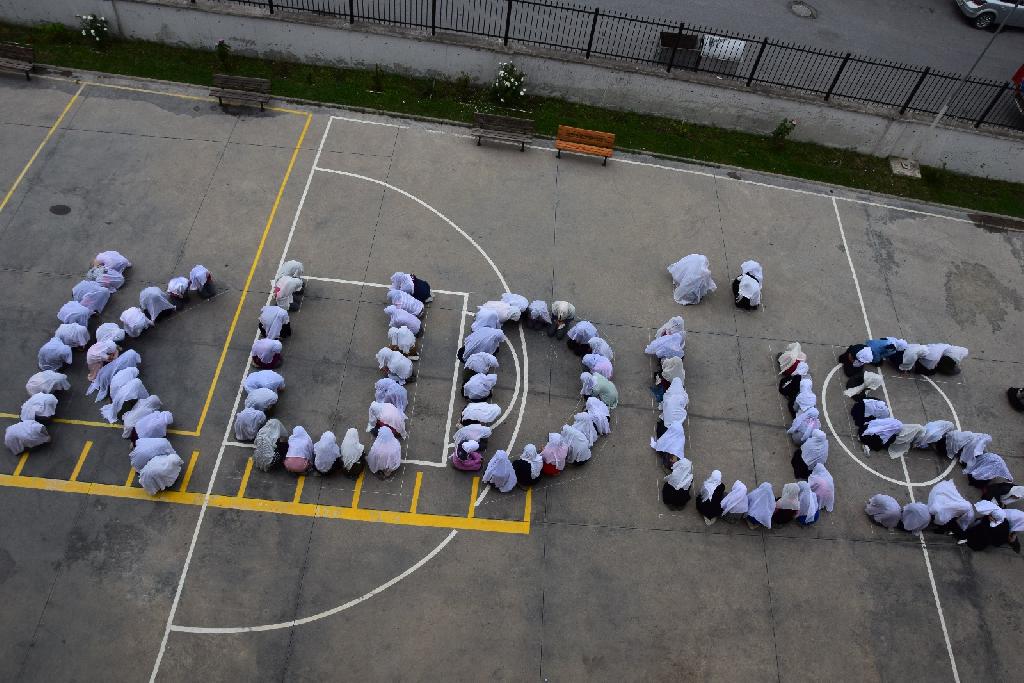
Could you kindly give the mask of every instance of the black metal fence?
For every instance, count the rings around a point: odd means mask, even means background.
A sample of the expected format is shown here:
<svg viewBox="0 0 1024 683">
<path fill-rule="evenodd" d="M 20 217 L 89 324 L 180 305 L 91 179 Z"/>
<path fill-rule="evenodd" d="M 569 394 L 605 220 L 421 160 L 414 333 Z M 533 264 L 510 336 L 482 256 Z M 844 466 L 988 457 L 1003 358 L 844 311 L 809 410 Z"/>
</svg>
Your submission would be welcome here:
<svg viewBox="0 0 1024 683">
<path fill-rule="evenodd" d="M 945 116 L 979 126 L 1023 128 L 1024 116 L 1017 108 L 1011 83 L 975 78 L 961 83 L 962 75 L 841 52 L 805 47 L 768 38 L 717 30 L 709 27 L 660 20 L 543 0 L 216 0 L 266 8 L 270 14 L 298 12 L 343 18 L 350 21 L 418 28 L 432 33 L 460 33 L 502 40 L 503 44 L 533 45 L 582 55 L 659 66 L 670 72 L 675 68 L 708 73 L 749 85 L 762 84 L 818 96 L 827 100 L 846 100 L 897 109 L 899 113 L 916 112 L 935 115 L 952 94 Z"/>
</svg>

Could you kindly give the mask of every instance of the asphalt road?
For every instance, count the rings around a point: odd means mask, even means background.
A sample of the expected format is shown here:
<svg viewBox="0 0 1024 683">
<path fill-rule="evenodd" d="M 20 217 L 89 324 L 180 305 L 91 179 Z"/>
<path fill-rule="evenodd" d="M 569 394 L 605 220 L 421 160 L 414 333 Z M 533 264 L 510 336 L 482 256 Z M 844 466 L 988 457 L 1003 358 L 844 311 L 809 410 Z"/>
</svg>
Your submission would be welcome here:
<svg viewBox="0 0 1024 683">
<path fill-rule="evenodd" d="M 688 0 L 684 3 L 661 0 L 580 0 L 579 4 L 653 18 L 679 20 L 724 30 L 754 34 L 813 47 L 845 51 L 943 70 L 962 72 L 968 69 L 991 36 L 990 32 L 980 31 L 969 25 L 952 0 L 807 0 L 817 15 L 813 18 L 802 18 L 791 12 L 789 0 Z M 1006 81 L 1024 61 L 1024 29 L 1008 29 L 1000 35 L 976 71 L 977 76 Z"/>
</svg>

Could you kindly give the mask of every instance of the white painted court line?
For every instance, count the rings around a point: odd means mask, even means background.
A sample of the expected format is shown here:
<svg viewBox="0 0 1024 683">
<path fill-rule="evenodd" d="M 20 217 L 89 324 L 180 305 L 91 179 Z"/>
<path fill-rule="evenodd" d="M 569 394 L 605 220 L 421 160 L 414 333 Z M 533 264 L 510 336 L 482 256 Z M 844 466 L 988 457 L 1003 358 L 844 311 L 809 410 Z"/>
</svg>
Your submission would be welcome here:
<svg viewBox="0 0 1024 683">
<path fill-rule="evenodd" d="M 400 129 L 409 129 L 408 125 L 395 124 L 393 123 L 353 118 L 335 115 L 331 115 L 330 121 L 339 120 L 388 127 Z"/>
<path fill-rule="evenodd" d="M 331 283 L 389 289 L 392 285 L 334 278 L 315 276 L 303 276 L 303 279 L 317 281 L 329 282 Z M 451 295 L 467 297 L 470 293 L 458 291 L 435 289 L 430 289 L 433 294 Z"/>
<path fill-rule="evenodd" d="M 453 375 L 446 420 L 445 434 L 442 445 L 442 450 L 440 461 L 443 466 L 447 461 L 447 456 L 451 433 L 452 422 L 460 368 L 461 364 L 457 356 L 454 363 Z M 468 300 L 468 296 L 464 296 L 461 313 L 459 319 L 459 332 L 457 344 L 457 349 L 462 348 L 464 341 L 465 320 L 467 316 Z"/>
<path fill-rule="evenodd" d="M 225 442 L 229 440 L 234 419 L 241 397 L 245 380 L 249 372 L 251 365 L 247 356 L 242 375 L 224 432 L 213 469 L 193 532 L 167 620 L 165 629 L 150 678 L 151 683 L 156 680 L 179 604 L 199 535 L 206 513 L 225 450 Z M 331 123 L 329 120 L 321 139 L 310 171 L 305 184 L 276 270 L 279 271 L 286 258 L 299 218 L 307 196 L 314 173 L 312 169 L 316 166 L 329 132 Z M 269 305 L 272 295 L 272 290 L 268 295 L 265 305 Z M 253 341 L 259 338 L 258 330 Z"/>
<path fill-rule="evenodd" d="M 943 637 L 953 676 L 955 682 L 959 683 L 959 674 L 948 631 L 930 560 L 930 556 L 923 533 L 919 533 L 920 546 L 922 551 Z M 863 316 L 868 338 L 873 338 L 861 290 L 835 197 L 832 197 L 832 203 L 859 302 Z M 909 484 L 910 478 L 905 458 L 901 456 L 900 459 L 908 492 L 911 502 L 915 502 L 914 487 Z M 891 413 L 896 415 L 887 392 L 883 379 L 882 389 Z"/>
</svg>

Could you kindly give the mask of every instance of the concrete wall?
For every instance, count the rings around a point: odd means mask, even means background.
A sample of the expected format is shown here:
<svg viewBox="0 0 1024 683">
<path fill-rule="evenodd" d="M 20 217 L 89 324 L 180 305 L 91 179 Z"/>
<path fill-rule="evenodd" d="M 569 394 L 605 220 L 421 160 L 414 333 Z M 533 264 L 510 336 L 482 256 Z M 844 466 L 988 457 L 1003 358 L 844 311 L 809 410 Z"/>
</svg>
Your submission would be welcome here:
<svg viewBox="0 0 1024 683">
<path fill-rule="evenodd" d="M 427 36 L 419 32 L 350 25 L 346 21 L 278 11 L 274 18 L 267 17 L 264 9 L 181 0 L 0 0 L 0 18 L 17 23 L 58 21 L 75 25 L 74 15 L 90 11 L 107 16 L 113 29 L 127 37 L 211 49 L 222 38 L 238 53 L 298 61 L 371 68 L 375 66 L 411 75 L 456 77 L 464 73 L 480 84 L 491 81 L 499 62 L 512 58 L 528 74 L 527 87 L 533 92 L 606 107 L 667 116 L 693 122 L 757 133 L 769 133 L 783 117 L 798 121 L 793 138 L 880 156 L 912 156 L 922 163 L 972 175 L 1018 181 L 1024 180 L 1024 133 L 981 131 L 958 125 L 929 129 L 927 119 L 883 115 L 868 109 L 824 104 L 821 100 L 762 88 L 749 88 L 704 75 L 631 66 L 605 60 L 585 61 L 560 54 L 526 49 L 506 50 L 499 41 L 458 36 Z"/>
</svg>

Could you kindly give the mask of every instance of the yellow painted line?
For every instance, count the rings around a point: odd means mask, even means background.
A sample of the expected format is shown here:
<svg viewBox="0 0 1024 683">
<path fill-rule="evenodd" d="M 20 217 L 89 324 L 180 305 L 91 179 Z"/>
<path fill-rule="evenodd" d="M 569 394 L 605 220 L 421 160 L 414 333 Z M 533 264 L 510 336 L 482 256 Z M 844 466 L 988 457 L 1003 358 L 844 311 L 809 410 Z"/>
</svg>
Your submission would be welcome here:
<svg viewBox="0 0 1024 683">
<path fill-rule="evenodd" d="M 354 490 L 351 505 L 352 510 L 358 508 L 361 495 L 361 491 L 367 468 L 364 466 L 357 479 Z"/>
<path fill-rule="evenodd" d="M 96 421 L 91 421 L 62 418 L 52 418 L 51 422 L 63 424 L 91 427 L 95 427 L 111 429 L 123 429 L 123 425 L 118 423 L 112 424 L 106 422 Z M 198 432 L 172 429 L 167 429 L 168 434 L 183 436 L 198 436 Z M 20 420 L 20 415 L 15 413 L 0 412 L 0 418 L 4 418 Z"/>
<path fill-rule="evenodd" d="M 12 477 L 20 477 L 29 455 L 28 450 L 21 454 L 21 455 L 13 473 Z"/>
<path fill-rule="evenodd" d="M 441 528 L 526 535 L 530 533 L 530 524 L 526 521 L 482 519 L 381 510 L 369 510 L 326 505 L 210 495 L 208 505 L 216 508 L 366 522 L 418 527 Z M 175 491 L 163 491 L 152 497 L 141 488 L 32 477 L 0 475 L 0 486 L 68 493 L 75 493 L 119 498 L 201 506 L 204 498 L 204 494 Z"/>
<path fill-rule="evenodd" d="M 76 464 L 70 477 L 70 481 L 76 481 L 80 473 L 89 452 L 93 444 L 93 441 L 86 441 Z"/>
<path fill-rule="evenodd" d="M 523 521 L 524 523 L 529 524 L 531 520 L 532 506 L 532 492 L 533 488 L 532 486 L 527 489 L 525 503 Z"/>
<path fill-rule="evenodd" d="M 293 498 L 293 503 L 301 503 L 301 495 L 304 487 L 305 475 L 299 475 L 297 480 L 295 492 Z"/>
<path fill-rule="evenodd" d="M 475 504 L 478 494 L 479 485 L 480 481 L 480 477 L 473 477 L 471 491 L 468 513 L 466 518 L 473 519 L 475 516 Z"/>
<path fill-rule="evenodd" d="M 181 492 L 186 492 L 189 483 L 192 476 L 197 459 L 199 455 L 199 450 L 194 450 L 191 455 L 190 460 L 187 466 L 185 474 L 178 490 Z"/>
<path fill-rule="evenodd" d="M 281 182 L 270 212 L 262 233 L 256 253 L 253 259 L 225 340 L 223 345 L 199 420 L 195 429 L 196 435 L 201 433 L 224 363 L 227 353 L 263 250 L 271 227 L 275 218 L 286 186 L 312 119 L 312 114 L 307 113 L 305 122 L 294 148 L 284 176 Z"/>
<path fill-rule="evenodd" d="M 86 84 L 82 84 L 68 102 L 59 116 L 49 129 L 47 133 L 23 168 L 6 194 L 0 204 L 0 213 L 5 207 L 45 145 L 50 140 L 72 106 L 77 101 Z"/>
<path fill-rule="evenodd" d="M 243 497 L 246 490 L 249 478 L 252 470 L 253 464 L 252 458 L 248 458 L 246 462 L 246 466 L 237 492 L 236 497 L 241 498 Z"/>
<path fill-rule="evenodd" d="M 412 501 L 409 512 L 415 514 L 417 511 L 419 497 L 421 488 L 423 472 L 421 471 L 417 471 L 413 490 Z"/>
<path fill-rule="evenodd" d="M 125 482 L 124 487 L 131 488 L 136 476 L 136 472 L 134 468 L 130 468 L 129 474 Z"/>
</svg>

